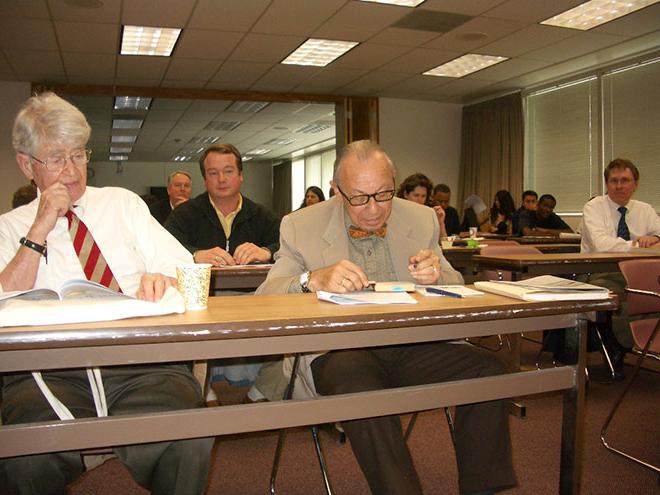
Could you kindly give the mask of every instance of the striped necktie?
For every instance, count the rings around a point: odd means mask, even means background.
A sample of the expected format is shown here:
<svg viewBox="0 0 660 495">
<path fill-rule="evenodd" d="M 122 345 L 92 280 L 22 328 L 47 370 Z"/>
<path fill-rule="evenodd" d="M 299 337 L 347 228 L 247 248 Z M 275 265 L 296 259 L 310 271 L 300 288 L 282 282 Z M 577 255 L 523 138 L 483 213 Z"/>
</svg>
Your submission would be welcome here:
<svg viewBox="0 0 660 495">
<path fill-rule="evenodd" d="M 617 236 L 627 241 L 631 240 L 630 239 L 630 234 L 625 218 L 628 209 L 624 206 L 620 206 L 618 209 L 621 215 L 617 228 Z"/>
<path fill-rule="evenodd" d="M 117 281 L 93 237 L 84 222 L 70 209 L 65 215 L 68 221 L 69 231 L 75 251 L 78 257 L 84 272 L 88 280 L 99 283 L 118 292 L 122 292 Z"/>
</svg>

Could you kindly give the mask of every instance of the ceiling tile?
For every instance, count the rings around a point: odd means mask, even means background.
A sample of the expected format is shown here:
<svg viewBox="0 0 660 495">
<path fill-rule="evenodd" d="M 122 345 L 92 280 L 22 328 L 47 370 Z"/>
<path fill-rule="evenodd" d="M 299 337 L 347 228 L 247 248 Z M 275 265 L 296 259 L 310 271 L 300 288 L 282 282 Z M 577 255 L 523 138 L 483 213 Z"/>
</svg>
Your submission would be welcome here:
<svg viewBox="0 0 660 495">
<path fill-rule="evenodd" d="M 387 93 L 398 92 L 414 95 L 415 94 L 425 93 L 443 85 L 448 83 L 447 78 L 430 76 L 416 75 L 393 85 L 387 88 Z"/>
<path fill-rule="evenodd" d="M 117 78 L 121 79 L 134 77 L 142 79 L 147 79 L 158 80 L 162 78 L 171 60 L 169 57 L 145 56 L 125 56 L 119 55 L 117 66 Z"/>
<path fill-rule="evenodd" d="M 482 17 L 478 17 L 473 19 L 445 34 L 425 44 L 424 47 L 438 49 L 457 51 L 463 54 L 471 51 L 485 44 L 496 40 L 521 29 L 525 26 L 525 23 L 517 21 L 510 21 L 498 19 Z M 481 38 L 472 39 L 471 35 L 477 33 L 484 33 L 488 37 L 484 39 Z"/>
<path fill-rule="evenodd" d="M 254 33 L 298 35 L 307 37 L 324 22 L 326 18 L 334 13 L 344 4 L 346 0 L 324 0 L 320 2 L 307 1 L 303 2 L 290 0 L 274 0 L 252 28 Z"/>
<path fill-rule="evenodd" d="M 496 17 L 506 19 L 514 19 L 535 22 L 539 22 L 560 13 L 570 9 L 580 4 L 585 2 L 585 0 L 564 0 L 542 1 L 516 0 L 508 0 L 488 11 L 486 15 L 490 17 Z"/>
<path fill-rule="evenodd" d="M 562 40 L 575 36 L 577 33 L 572 30 L 551 26 L 536 24 L 532 24 L 527 27 L 498 40 L 480 47 L 476 52 L 477 53 L 496 55 L 510 57 L 515 57 L 536 49 L 542 48 Z"/>
<path fill-rule="evenodd" d="M 204 88 L 207 83 L 207 80 L 191 80 L 187 79 L 183 80 L 175 80 L 166 78 L 160 85 L 162 87 L 176 88 L 187 89 L 200 89 Z"/>
<path fill-rule="evenodd" d="M 379 68 L 382 70 L 396 72 L 403 72 L 411 74 L 420 74 L 443 63 L 463 55 L 459 52 L 446 51 L 423 48 L 416 48 L 411 51 L 387 64 Z"/>
<path fill-rule="evenodd" d="M 226 83 L 233 84 L 234 88 L 243 86 L 248 87 L 269 70 L 275 64 L 271 63 L 260 63 L 229 60 L 224 62 L 211 81 L 222 84 Z"/>
<path fill-rule="evenodd" d="M 208 81 L 211 77 L 220 67 L 220 61 L 214 61 L 197 59 L 173 58 L 165 75 L 166 79 L 171 81 L 176 80 L 183 80 Z"/>
<path fill-rule="evenodd" d="M 113 80 L 115 73 L 116 55 L 64 52 L 62 55 L 66 72 L 69 77 L 76 76 L 84 76 L 86 75 L 105 78 L 105 80 Z"/>
<path fill-rule="evenodd" d="M 75 6 L 68 3 L 64 0 L 48 0 L 48 4 L 54 20 L 60 20 L 100 23 L 119 23 L 120 15 L 121 0 L 103 0 L 101 6 L 92 8 L 80 7 Z"/>
<path fill-rule="evenodd" d="M 58 50 L 54 29 L 51 22 L 46 20 L 32 19 L 4 19 L 0 25 L 0 48 L 7 50 Z"/>
<path fill-rule="evenodd" d="M 224 22 L 232 31 L 243 32 L 247 32 L 262 14 L 270 3 L 270 0 L 222 0 L 221 2 L 217 0 L 199 0 L 195 8 L 191 19 L 189 23 L 189 27 L 196 28 L 217 29 L 218 25 Z"/>
<path fill-rule="evenodd" d="M 394 27 L 388 27 L 369 39 L 369 43 L 373 43 L 383 45 L 390 45 L 416 47 L 424 44 L 439 36 L 438 32 L 424 31 Z"/>
<path fill-rule="evenodd" d="M 362 95 L 367 94 L 378 94 L 381 90 L 410 77 L 410 74 L 384 71 L 379 70 L 377 71 L 373 71 L 351 83 L 348 84 L 340 89 L 346 94 L 358 94 Z"/>
<path fill-rule="evenodd" d="M 305 41 L 304 37 L 292 36 L 271 35 L 257 34 L 248 34 L 243 39 L 229 58 L 231 60 L 241 60 L 253 62 L 280 62 Z"/>
<path fill-rule="evenodd" d="M 463 0 L 427 0 L 418 7 L 427 10 L 432 10 L 444 12 L 475 16 L 481 14 L 499 4 L 503 1 L 501 0 L 471 0 L 467 1 Z"/>
<path fill-rule="evenodd" d="M 241 33 L 211 30 L 184 29 L 174 51 L 174 58 L 182 57 L 215 60 L 221 60 L 226 58 L 236 46 L 245 34 Z"/>
<path fill-rule="evenodd" d="M 286 92 L 291 91 L 299 84 L 320 71 L 319 67 L 284 65 L 278 64 L 271 69 L 254 84 L 251 89 L 258 91 L 267 91 Z M 265 88 L 280 88 L 276 90 Z"/>
<path fill-rule="evenodd" d="M 331 71 L 325 71 L 307 80 L 295 88 L 296 92 L 311 93 L 316 93 L 333 92 L 340 88 L 364 75 L 368 71 L 356 69 L 345 69 L 337 68 Z"/>
<path fill-rule="evenodd" d="M 5 50 L 5 54 L 9 63 L 21 80 L 44 83 L 47 82 L 53 83 L 55 82 L 62 83 L 66 82 L 64 70 L 58 53 L 50 51 L 22 50 Z"/>
<path fill-rule="evenodd" d="M 122 18 L 122 23 L 126 25 L 137 25 L 159 27 L 183 28 L 190 17 L 195 0 L 131 0 L 123 3 Z"/>
<path fill-rule="evenodd" d="M 313 37 L 350 41 L 364 41 L 392 24 L 409 13 L 411 9 L 388 5 L 354 1 L 348 3 L 333 16 L 324 23 L 314 32 Z"/>
<path fill-rule="evenodd" d="M 331 64 L 330 67 L 334 68 L 371 69 L 377 68 L 410 51 L 411 47 L 401 47 L 378 45 L 370 42 L 366 42 L 357 46 Z"/>
<path fill-rule="evenodd" d="M 612 45 L 624 41 L 624 38 L 614 35 L 589 32 L 579 32 L 574 36 L 540 49 L 528 52 L 525 56 L 527 58 L 557 62 L 589 53 Z"/>
<path fill-rule="evenodd" d="M 46 2 L 45 0 L 23 0 L 19 1 L 6 1 L 0 2 L 0 19 L 19 18 L 32 18 L 49 19 L 49 14 Z"/>
<path fill-rule="evenodd" d="M 63 51 L 78 52 L 85 52 L 115 54 L 119 53 L 119 34 L 120 30 L 118 26 L 114 24 L 81 23 L 77 22 L 56 21 L 55 26 L 60 46 Z"/>
<path fill-rule="evenodd" d="M 549 64 L 545 61 L 520 58 L 513 58 L 471 74 L 465 77 L 465 79 L 476 79 L 486 81 L 499 82 L 545 67 Z"/>
</svg>

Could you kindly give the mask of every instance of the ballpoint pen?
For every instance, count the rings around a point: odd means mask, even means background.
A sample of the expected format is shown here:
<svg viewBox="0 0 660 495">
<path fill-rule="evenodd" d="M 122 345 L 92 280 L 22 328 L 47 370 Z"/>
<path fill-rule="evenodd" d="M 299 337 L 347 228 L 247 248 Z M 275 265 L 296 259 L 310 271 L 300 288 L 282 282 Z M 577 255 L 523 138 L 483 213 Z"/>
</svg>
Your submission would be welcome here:
<svg viewBox="0 0 660 495">
<path fill-rule="evenodd" d="M 426 291 L 433 294 L 436 294 L 449 297 L 458 298 L 463 298 L 462 294 L 455 293 L 438 288 L 432 287 L 425 287 Z"/>
</svg>

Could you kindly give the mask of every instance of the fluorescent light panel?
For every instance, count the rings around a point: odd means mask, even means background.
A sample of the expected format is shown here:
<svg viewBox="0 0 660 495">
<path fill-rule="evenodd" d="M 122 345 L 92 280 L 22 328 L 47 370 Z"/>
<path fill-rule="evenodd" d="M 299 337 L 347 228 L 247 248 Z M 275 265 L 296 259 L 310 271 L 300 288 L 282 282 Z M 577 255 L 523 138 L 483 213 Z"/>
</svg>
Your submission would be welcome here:
<svg viewBox="0 0 660 495">
<path fill-rule="evenodd" d="M 140 129 L 144 121 L 140 119 L 113 119 L 112 124 L 112 129 Z"/>
<path fill-rule="evenodd" d="M 111 142 L 114 143 L 134 143 L 138 137 L 136 136 L 118 135 L 114 135 L 112 136 L 111 137 Z"/>
<path fill-rule="evenodd" d="M 475 54 L 467 54 L 423 73 L 423 75 L 437 76 L 459 78 L 493 65 L 509 59 L 506 57 Z"/>
<path fill-rule="evenodd" d="M 286 58 L 280 63 L 285 64 L 312 66 L 317 66 L 321 67 L 326 66 L 339 57 L 359 44 L 358 42 L 318 39 L 311 38 L 306 41 Z"/>
<path fill-rule="evenodd" d="M 110 148 L 110 153 L 113 154 L 119 154 L 128 153 L 132 152 L 132 147 L 112 146 Z"/>
<path fill-rule="evenodd" d="M 125 161 L 129 159 L 128 155 L 110 155 L 109 158 L 110 161 Z"/>
<path fill-rule="evenodd" d="M 125 25 L 123 30 L 120 55 L 127 55 L 168 56 L 170 56 L 181 32 L 179 28 L 150 27 Z"/>
<path fill-rule="evenodd" d="M 271 150 L 272 149 L 262 148 L 257 148 L 247 152 L 247 155 L 257 155 L 257 156 L 266 154 L 270 152 Z"/>
<path fill-rule="evenodd" d="M 152 97 L 117 96 L 119 97 L 115 97 L 114 104 L 114 109 L 117 110 L 125 109 L 144 110 L 148 110 L 152 101 Z"/>
<path fill-rule="evenodd" d="M 660 0 L 591 0 L 541 22 L 541 24 L 549 25 L 580 30 L 587 30 L 631 13 L 658 2 Z"/>
<path fill-rule="evenodd" d="M 379 3 L 384 4 L 388 4 L 407 7 L 415 7 L 426 0 L 360 0 L 366 2 Z"/>
<path fill-rule="evenodd" d="M 258 112 L 270 104 L 270 102 L 258 101 L 235 101 L 225 110 L 229 112 L 252 113 L 256 113 Z"/>
</svg>

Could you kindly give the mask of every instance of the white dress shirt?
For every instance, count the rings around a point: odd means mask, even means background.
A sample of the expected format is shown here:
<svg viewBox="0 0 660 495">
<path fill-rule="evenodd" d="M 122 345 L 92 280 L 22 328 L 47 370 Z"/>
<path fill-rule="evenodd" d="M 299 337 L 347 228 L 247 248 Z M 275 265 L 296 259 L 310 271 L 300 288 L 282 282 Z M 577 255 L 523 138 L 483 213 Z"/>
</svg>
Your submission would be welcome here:
<svg viewBox="0 0 660 495">
<path fill-rule="evenodd" d="M 125 189 L 113 187 L 97 188 L 88 186 L 84 194 L 76 203 L 73 210 L 87 226 L 104 256 L 123 292 L 128 295 L 134 296 L 138 289 L 142 275 L 146 273 L 160 273 L 172 277 L 176 277 L 176 265 L 194 262 L 191 254 L 167 231 L 152 217 L 147 206 L 139 196 Z M 86 278 L 73 245 L 68 229 L 68 220 L 62 216 L 47 237 L 48 259 L 41 258 L 34 288 L 58 289 L 66 280 Z M 39 197 L 30 203 L 0 216 L 0 271 L 4 269 L 15 255 L 20 246 L 19 239 L 26 236 L 35 219 L 39 202 Z"/>
<path fill-rule="evenodd" d="M 626 206 L 627 210 L 625 219 L 630 233 L 631 240 L 627 241 L 617 235 L 617 228 L 621 215 L 617 208 L 621 206 L 611 200 L 607 194 L 592 199 L 583 208 L 581 252 L 585 253 L 596 252 L 626 252 L 632 249 L 634 241 L 641 236 L 652 235 L 660 235 L 660 218 L 649 204 L 631 199 Z"/>
</svg>

